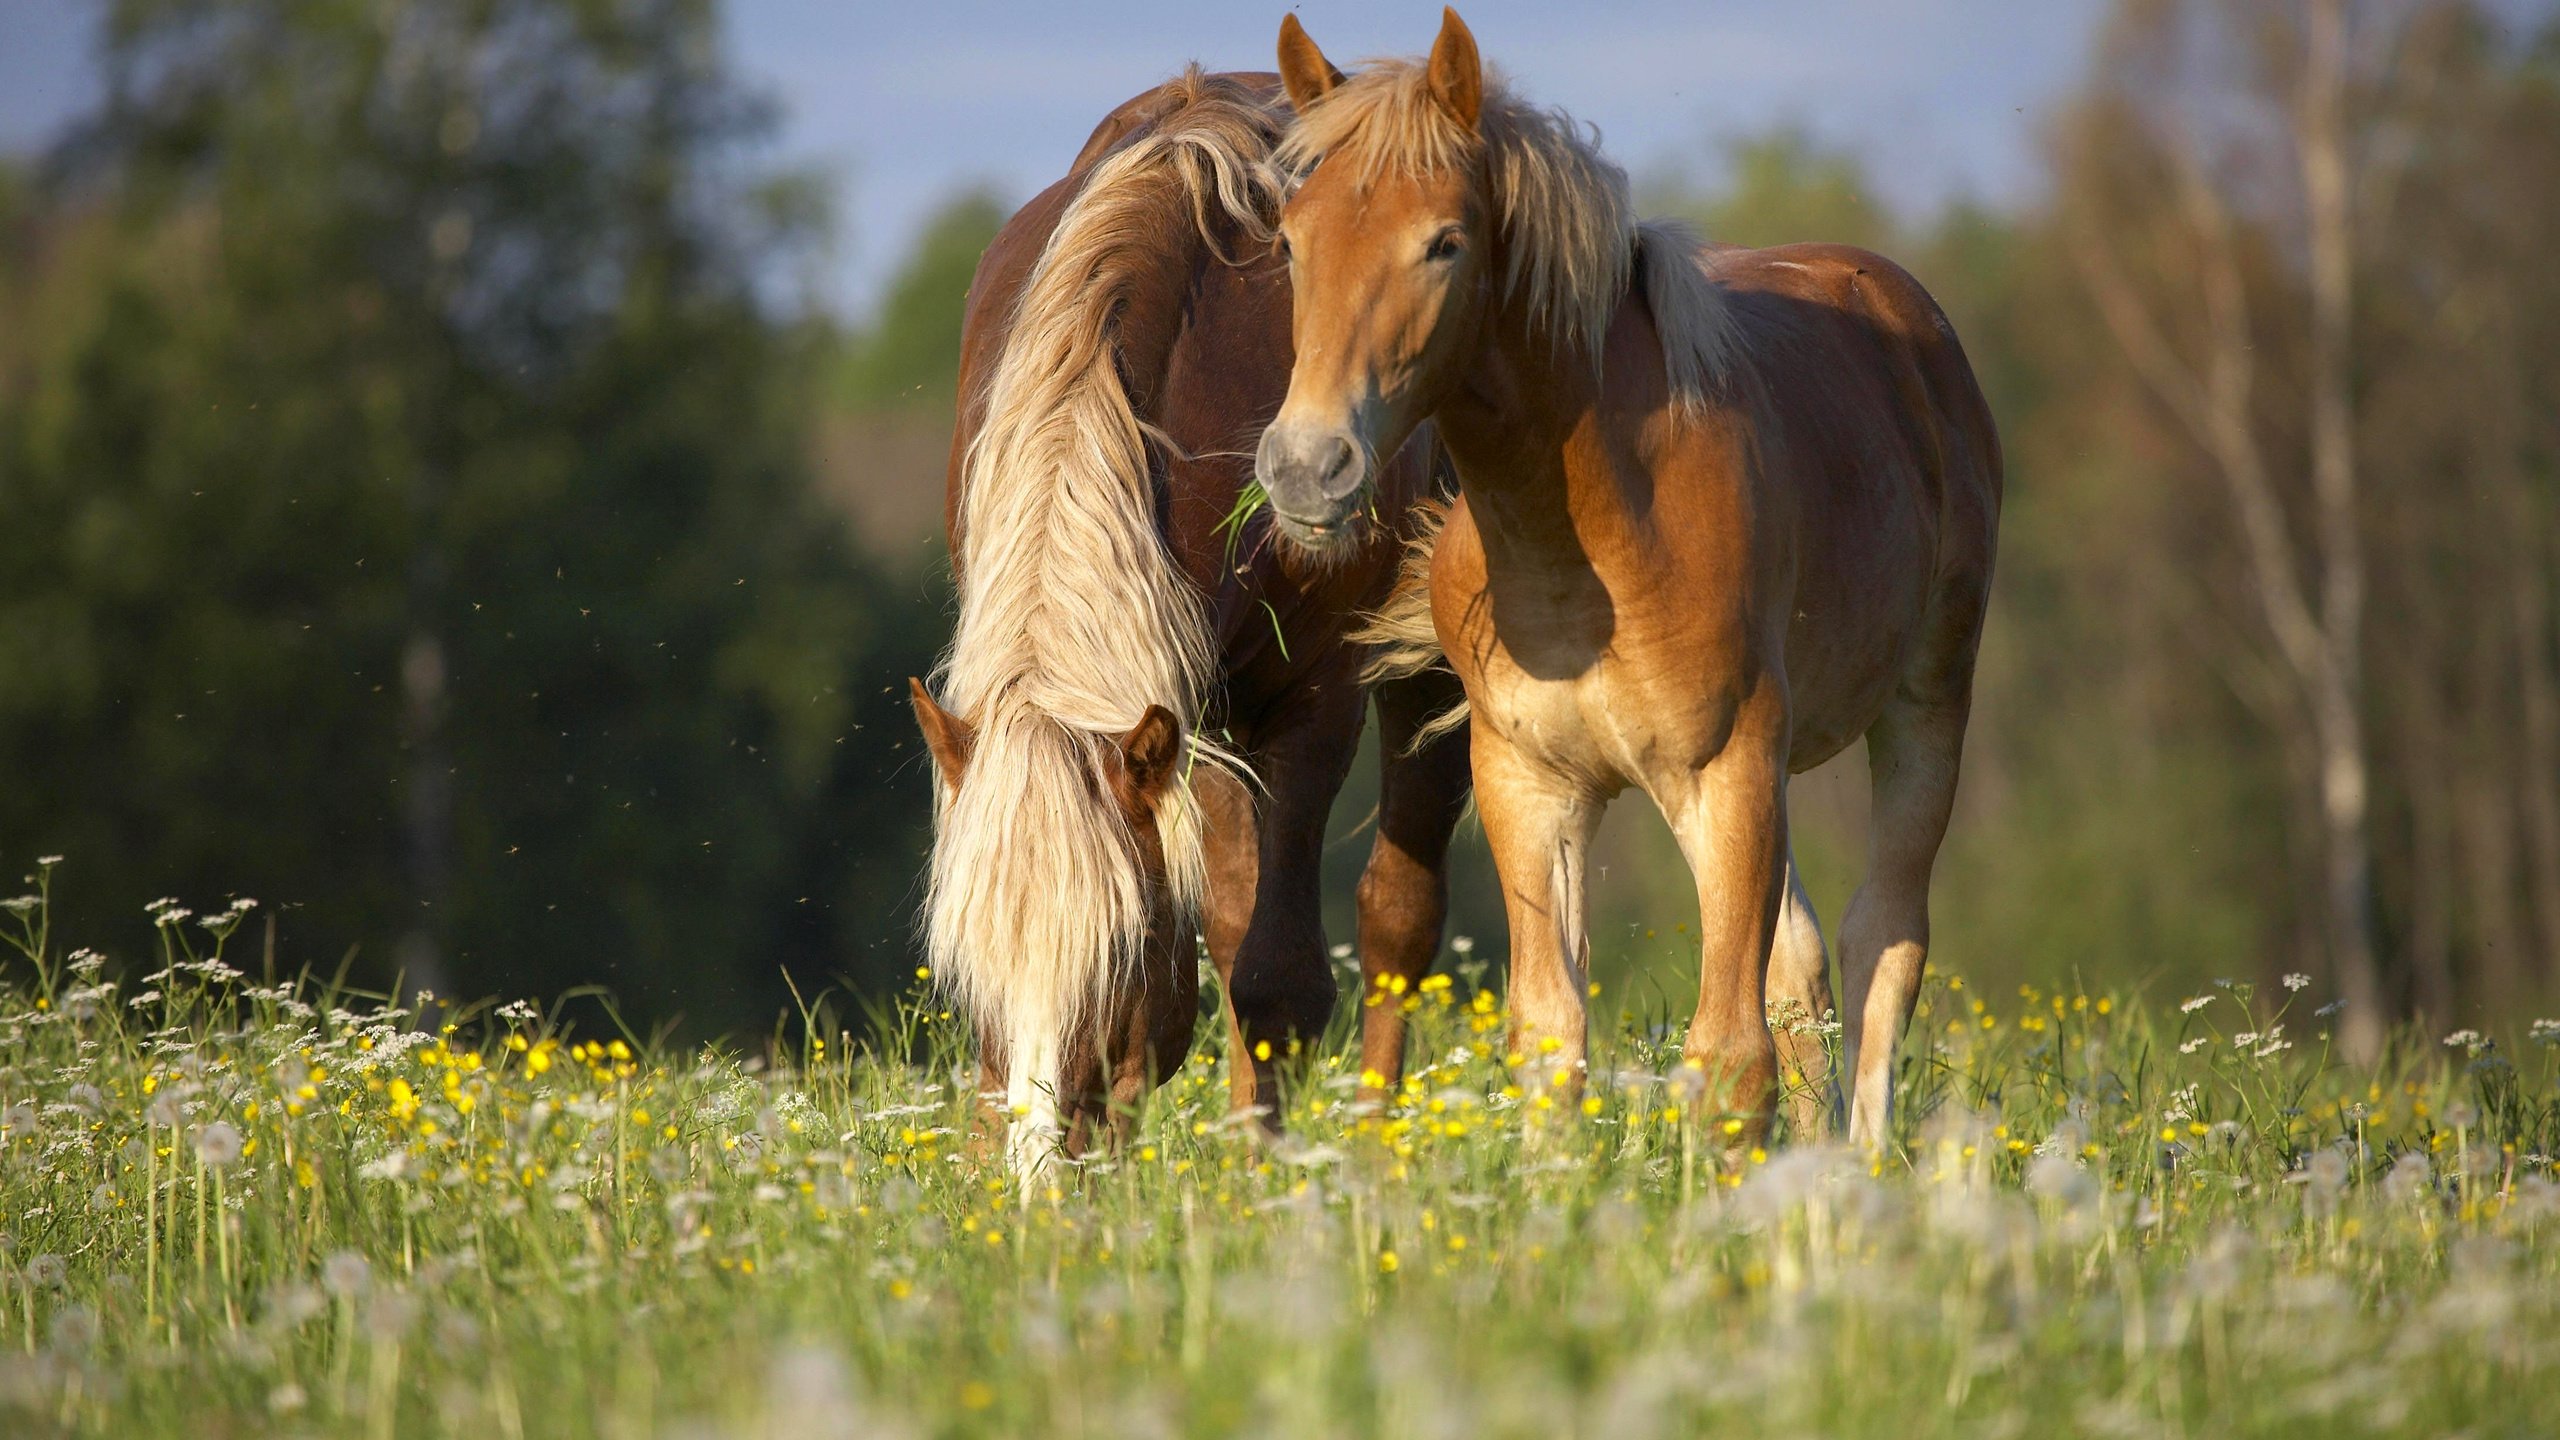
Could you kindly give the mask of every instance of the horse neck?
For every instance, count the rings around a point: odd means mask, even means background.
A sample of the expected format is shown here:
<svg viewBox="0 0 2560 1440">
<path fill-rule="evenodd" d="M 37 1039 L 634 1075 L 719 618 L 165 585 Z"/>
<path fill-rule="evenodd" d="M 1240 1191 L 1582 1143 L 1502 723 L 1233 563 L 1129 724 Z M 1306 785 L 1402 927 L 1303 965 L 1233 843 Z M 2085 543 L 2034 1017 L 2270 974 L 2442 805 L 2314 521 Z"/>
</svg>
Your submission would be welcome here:
<svg viewBox="0 0 2560 1440">
<path fill-rule="evenodd" d="M 1478 528 L 1484 533 L 1488 563 L 1499 569 L 1551 565 L 1587 570 L 1592 562 L 1591 542 L 1625 533 L 1634 523 L 1638 506 L 1612 457 L 1620 449 L 1611 436 L 1597 369 L 1588 354 L 1560 354 L 1509 305 L 1486 325 L 1486 334 L 1469 377 L 1435 415 Z"/>
</svg>

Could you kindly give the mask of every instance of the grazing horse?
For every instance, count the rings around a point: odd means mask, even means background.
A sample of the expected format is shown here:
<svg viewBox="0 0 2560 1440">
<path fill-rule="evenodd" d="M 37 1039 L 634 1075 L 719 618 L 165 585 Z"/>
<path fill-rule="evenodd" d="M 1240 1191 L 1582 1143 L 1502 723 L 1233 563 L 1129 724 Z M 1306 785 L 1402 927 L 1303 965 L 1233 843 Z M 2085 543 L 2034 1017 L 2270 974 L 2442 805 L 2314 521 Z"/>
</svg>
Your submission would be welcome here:
<svg viewBox="0 0 2560 1440">
<path fill-rule="evenodd" d="M 1358 510 L 1379 475 L 1371 462 L 1429 419 L 1454 462 L 1462 491 L 1420 585 L 1400 590 L 1389 627 L 1425 613 L 1468 698 L 1475 788 L 1511 919 L 1513 1044 L 1578 1085 L 1586 1043 L 1586 847 L 1607 798 L 1632 785 L 1648 793 L 1669 823 L 1700 888 L 1702 989 L 1684 1048 L 1746 1144 L 1766 1133 L 1781 1060 L 1769 1009 L 1819 1022 L 1832 1008 L 1821 933 L 1788 856 L 1786 781 L 1865 736 L 1874 795 L 1869 871 L 1841 936 L 1856 1142 L 1885 1142 L 1896 1046 L 1913 1007 L 1927 948 L 1929 875 L 1950 813 L 1993 557 L 2002 468 L 1993 422 L 1949 323 L 1921 287 L 1891 262 L 1849 247 L 1705 248 L 1677 228 L 1633 220 L 1624 175 L 1563 115 L 1529 107 L 1487 79 L 1472 36 L 1451 11 L 1427 61 L 1382 63 L 1346 79 L 1289 18 L 1280 30 L 1280 71 L 1298 115 L 1278 157 L 1298 178 L 1280 221 L 1294 291 L 1294 373 L 1257 460 L 1272 506 L 1313 526 Z M 1819 1034 L 1781 1025 L 1800 1124 L 1827 1124 L 1837 1106 Z"/>
<path fill-rule="evenodd" d="M 1287 388 L 1290 298 L 1269 237 L 1278 197 L 1269 155 L 1285 121 L 1275 76 L 1204 75 L 1196 67 L 1108 115 L 1067 174 L 1012 216 L 981 261 L 969 296 L 946 518 L 960 613 L 934 694 L 912 681 L 914 708 L 940 778 L 924 928 L 935 975 L 973 1022 L 986 1084 L 1006 1096 L 1009 1159 L 1028 1182 L 1064 1143 L 1076 1150 L 1184 1061 L 1195 1023 L 1201 929 L 1227 995 L 1234 1103 L 1277 1124 L 1276 1064 L 1326 1026 L 1335 992 L 1317 905 L 1320 852 L 1328 810 L 1352 763 L 1371 691 L 1360 675 L 1370 649 L 1351 632 L 1386 596 L 1429 483 L 1422 440 L 1381 469 L 1372 507 L 1317 528 L 1233 518 L 1251 474 L 1249 446 Z M 1458 696 L 1445 671 L 1377 686 L 1384 759 L 1376 839 L 1360 890 L 1360 942 L 1368 979 L 1419 978 L 1436 953 L 1446 907 L 1444 856 L 1468 786 L 1463 743 L 1413 747 L 1419 725 Z M 1366 1012 L 1365 1063 L 1395 1075 L 1403 1025 L 1391 1004 Z"/>
</svg>

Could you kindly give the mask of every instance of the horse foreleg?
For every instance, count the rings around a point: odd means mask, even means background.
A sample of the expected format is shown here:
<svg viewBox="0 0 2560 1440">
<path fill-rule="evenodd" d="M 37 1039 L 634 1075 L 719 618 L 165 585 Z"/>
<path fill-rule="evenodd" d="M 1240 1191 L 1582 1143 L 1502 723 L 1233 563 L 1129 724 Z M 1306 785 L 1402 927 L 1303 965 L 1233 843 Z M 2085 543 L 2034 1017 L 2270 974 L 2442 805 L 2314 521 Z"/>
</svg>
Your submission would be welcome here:
<svg viewBox="0 0 2560 1440">
<path fill-rule="evenodd" d="M 1253 919 L 1260 873 L 1260 818 L 1254 800 L 1241 783 L 1201 776 L 1209 881 L 1201 936 L 1220 982 L 1226 1023 L 1232 1109 L 1249 1110 L 1255 1102 L 1253 1072 L 1237 1058 L 1246 1053 L 1232 996 L 1238 956 Z"/>
<path fill-rule="evenodd" d="M 1764 983 L 1785 887 L 1786 824 L 1783 726 L 1775 739 L 1741 729 L 1698 774 L 1684 803 L 1664 808 L 1697 884 L 1700 909 L 1700 992 L 1685 1046 L 1685 1061 L 1704 1075 L 1701 1109 L 1704 1115 L 1741 1122 L 1731 1135 L 1731 1149 L 1760 1143 L 1765 1136 L 1775 1094 L 1777 1059 L 1768 1023 Z"/>
<path fill-rule="evenodd" d="M 1375 1100 L 1391 1094 L 1403 1071 L 1407 1021 L 1400 998 L 1428 971 L 1438 952 L 1447 911 L 1446 863 L 1451 834 L 1463 810 L 1469 786 L 1467 740 L 1463 730 L 1440 735 L 1413 750 L 1417 731 L 1461 698 L 1455 677 L 1438 670 L 1383 684 L 1375 693 L 1380 725 L 1381 780 L 1376 836 L 1358 890 L 1362 988 L 1361 1098 Z"/>
<path fill-rule="evenodd" d="M 1588 947 L 1585 875 L 1588 848 L 1602 808 L 1601 798 L 1576 778 L 1559 775 L 1525 756 L 1480 723 L 1471 744 L 1479 809 L 1500 881 L 1509 921 L 1511 952 L 1508 986 L 1512 1049 L 1523 1057 L 1534 1083 L 1562 1097 L 1578 1095 L 1586 1075 Z"/>
<path fill-rule="evenodd" d="M 1224 978 L 1230 1018 L 1231 1093 L 1238 1110 L 1258 1112 L 1269 1130 L 1280 1128 L 1282 1103 L 1277 1076 L 1294 1051 L 1320 1040 L 1331 1013 L 1335 991 L 1320 914 L 1320 870 L 1325 824 L 1356 749 L 1365 701 L 1358 687 L 1309 687 L 1323 702 L 1299 713 L 1287 727 L 1264 737 L 1255 754 L 1265 793 L 1259 809 L 1252 899 Z"/>
</svg>

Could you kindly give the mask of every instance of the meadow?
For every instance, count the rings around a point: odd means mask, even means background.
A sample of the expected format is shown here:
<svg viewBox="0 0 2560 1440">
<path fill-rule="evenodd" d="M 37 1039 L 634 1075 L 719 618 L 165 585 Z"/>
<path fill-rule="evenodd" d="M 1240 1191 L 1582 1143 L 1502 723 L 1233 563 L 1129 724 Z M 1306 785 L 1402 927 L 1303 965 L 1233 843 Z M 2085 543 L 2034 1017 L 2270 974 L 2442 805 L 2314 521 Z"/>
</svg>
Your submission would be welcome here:
<svg viewBox="0 0 2560 1440">
<path fill-rule="evenodd" d="M 2516 1035 L 2402 1036 L 2377 1072 L 2338 1064 L 2306 981 L 2158 999 L 1929 982 L 1903 1075 L 1897 1148 L 1877 1162 L 1811 1141 L 1727 1154 L 1728 1117 L 1698 1113 L 1665 1016 L 1611 1010 L 1581 1099 L 1531 1055 L 1510 1054 L 1485 963 L 1459 943 L 1416 992 L 1367 997 L 1414 1013 L 1415 1067 L 1390 1106 L 1355 1104 L 1346 1002 L 1334 1042 L 1303 1058 L 1286 1139 L 1266 1144 L 1228 1117 L 1216 1026 L 1149 1106 L 1134 1143 L 1023 1196 L 973 1135 L 974 1070 L 925 982 L 859 1029 L 815 1010 L 766 1053 L 670 1050 L 625 1033 L 571 1033 L 533 1003 L 457 1007 L 423 1030 L 402 1010 L 257 971 L 255 906 L 154 908 L 161 953 L 122 981 L 50 930 L 47 868 L 0 919 L 13 941 L 0 1001 L 0 1434 L 802 1437 L 1545 1436 L 2521 1435 L 2546 1433 L 2560 1378 L 2557 1025 L 2519 1020 Z"/>
</svg>

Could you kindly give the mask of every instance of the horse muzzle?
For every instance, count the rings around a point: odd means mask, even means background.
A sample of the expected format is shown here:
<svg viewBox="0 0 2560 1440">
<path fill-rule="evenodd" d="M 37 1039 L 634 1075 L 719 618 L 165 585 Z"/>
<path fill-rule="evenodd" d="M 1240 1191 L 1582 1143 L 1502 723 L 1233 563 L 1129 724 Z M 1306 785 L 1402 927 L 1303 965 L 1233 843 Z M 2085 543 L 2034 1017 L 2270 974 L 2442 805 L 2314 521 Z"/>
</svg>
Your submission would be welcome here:
<svg viewBox="0 0 2560 1440">
<path fill-rule="evenodd" d="M 1264 432 L 1257 454 L 1256 473 L 1280 527 L 1291 540 L 1311 548 L 1326 549 L 1347 539 L 1366 504 L 1372 479 L 1367 451 L 1348 431 L 1304 428 L 1276 423 Z"/>
</svg>

